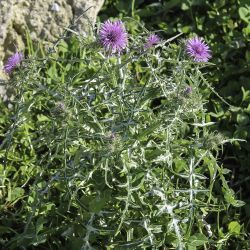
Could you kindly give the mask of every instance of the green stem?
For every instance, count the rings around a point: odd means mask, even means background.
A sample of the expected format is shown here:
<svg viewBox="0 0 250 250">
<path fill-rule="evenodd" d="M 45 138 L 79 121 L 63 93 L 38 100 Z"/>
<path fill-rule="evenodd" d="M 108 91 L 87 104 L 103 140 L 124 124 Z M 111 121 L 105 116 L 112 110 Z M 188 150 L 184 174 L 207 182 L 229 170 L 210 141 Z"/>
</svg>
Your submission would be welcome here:
<svg viewBox="0 0 250 250">
<path fill-rule="evenodd" d="M 132 0 L 131 9 L 131 15 L 134 19 L 134 12 L 135 0 Z"/>
</svg>

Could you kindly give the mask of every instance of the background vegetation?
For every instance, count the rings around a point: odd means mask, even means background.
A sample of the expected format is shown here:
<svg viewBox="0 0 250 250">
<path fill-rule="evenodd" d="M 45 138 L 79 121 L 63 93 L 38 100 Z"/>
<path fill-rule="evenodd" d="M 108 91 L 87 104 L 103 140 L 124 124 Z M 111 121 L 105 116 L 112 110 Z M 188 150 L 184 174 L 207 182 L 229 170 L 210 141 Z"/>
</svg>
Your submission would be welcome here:
<svg viewBox="0 0 250 250">
<path fill-rule="evenodd" d="M 131 16 L 138 20 L 142 21 L 149 30 L 159 30 L 159 34 L 166 38 L 173 36 L 180 32 L 191 36 L 195 34 L 205 38 L 212 50 L 214 67 L 210 67 L 207 72 L 206 76 L 213 85 L 216 91 L 228 102 L 235 107 L 230 107 L 211 91 L 203 88 L 203 93 L 208 95 L 209 102 L 207 105 L 209 112 L 207 119 L 216 122 L 214 129 L 219 131 L 225 135 L 231 137 L 244 139 L 247 141 L 242 143 L 236 142 L 233 145 L 227 144 L 221 152 L 220 156 L 220 160 L 223 165 L 232 171 L 231 176 L 230 184 L 238 193 L 238 195 L 247 203 L 240 212 L 240 218 L 245 224 L 246 229 L 249 233 L 250 227 L 250 200 L 248 192 L 250 188 L 250 115 L 250 49 L 249 45 L 250 41 L 250 4 L 248 0 L 218 0 L 214 1 L 204 0 L 172 0 L 168 1 L 142 0 L 126 2 L 121 0 L 114 1 L 105 1 L 105 5 L 100 15 L 101 21 L 108 16 Z"/>
</svg>

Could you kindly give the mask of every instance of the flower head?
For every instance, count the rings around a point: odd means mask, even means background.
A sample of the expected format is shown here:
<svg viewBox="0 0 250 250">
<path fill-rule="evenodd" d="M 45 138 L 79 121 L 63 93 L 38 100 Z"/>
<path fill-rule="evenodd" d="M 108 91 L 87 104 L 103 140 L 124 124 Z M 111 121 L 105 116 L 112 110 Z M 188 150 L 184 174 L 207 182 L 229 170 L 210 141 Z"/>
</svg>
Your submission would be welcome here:
<svg viewBox="0 0 250 250">
<path fill-rule="evenodd" d="M 11 73 L 16 66 L 20 64 L 23 59 L 23 57 L 24 57 L 22 52 L 16 52 L 15 54 L 9 57 L 5 65 L 4 66 L 4 70 L 7 74 L 11 74 Z"/>
<path fill-rule="evenodd" d="M 100 41 L 103 46 L 104 46 L 105 50 L 111 53 L 121 53 L 122 50 L 126 48 L 127 44 L 127 33 L 122 22 L 120 20 L 112 22 L 113 21 L 108 20 L 106 21 L 105 21 L 100 30 L 99 35 Z"/>
<path fill-rule="evenodd" d="M 188 40 L 186 44 L 186 50 L 189 55 L 197 62 L 207 62 L 211 57 L 211 52 L 208 45 L 207 45 L 203 39 L 203 38 L 196 37 Z"/>
<path fill-rule="evenodd" d="M 158 35 L 152 34 L 147 38 L 147 41 L 144 46 L 145 48 L 146 49 L 147 49 L 159 43 L 160 41 L 160 39 Z"/>
<path fill-rule="evenodd" d="M 191 86 L 187 86 L 184 90 L 184 94 L 189 95 L 192 93 L 192 87 Z"/>
</svg>

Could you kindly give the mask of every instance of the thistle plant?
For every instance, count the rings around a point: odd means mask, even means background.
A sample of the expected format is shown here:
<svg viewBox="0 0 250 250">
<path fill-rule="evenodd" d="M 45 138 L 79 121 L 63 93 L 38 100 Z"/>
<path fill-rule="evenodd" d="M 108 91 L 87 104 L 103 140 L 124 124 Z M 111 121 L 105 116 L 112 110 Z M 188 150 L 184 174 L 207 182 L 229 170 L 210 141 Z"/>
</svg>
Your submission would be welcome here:
<svg viewBox="0 0 250 250">
<path fill-rule="evenodd" d="M 106 21 L 93 36 L 82 38 L 78 36 L 72 37 L 68 42 L 62 41 L 49 53 L 43 50 L 25 60 L 25 67 L 16 70 L 9 82 L 16 90 L 14 106 L 1 148 L 2 165 L 1 224 L 7 227 L 8 218 L 11 214 L 15 216 L 15 224 L 3 234 L 1 244 L 7 248 L 14 249 L 19 246 L 52 249 L 60 249 L 62 245 L 67 249 L 179 249 L 194 248 L 210 249 L 222 247 L 226 245 L 230 237 L 222 232 L 220 226 L 220 216 L 228 210 L 230 206 L 241 206 L 242 202 L 235 199 L 234 192 L 230 189 L 224 176 L 228 172 L 217 163 L 216 155 L 227 140 L 217 133 L 211 133 L 209 127 L 212 123 L 206 120 L 205 102 L 199 88 L 209 86 L 202 73 L 204 66 L 212 66 L 204 60 L 194 60 L 187 55 L 185 44 L 178 41 L 177 37 L 166 40 L 148 35 L 146 30 L 141 27 L 141 33 L 135 36 L 129 35 L 125 24 L 120 21 Z M 206 55 L 201 58 L 209 59 L 207 46 Z M 150 46 L 145 49 L 145 39 Z M 217 220 L 216 227 L 213 220 Z"/>
</svg>

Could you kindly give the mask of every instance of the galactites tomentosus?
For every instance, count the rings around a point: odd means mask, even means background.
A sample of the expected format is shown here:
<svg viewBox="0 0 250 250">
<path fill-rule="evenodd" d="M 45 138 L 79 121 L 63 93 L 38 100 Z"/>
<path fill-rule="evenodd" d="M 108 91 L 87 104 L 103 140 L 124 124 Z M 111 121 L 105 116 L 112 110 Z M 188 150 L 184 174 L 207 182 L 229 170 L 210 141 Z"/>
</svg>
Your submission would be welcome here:
<svg viewBox="0 0 250 250">
<path fill-rule="evenodd" d="M 14 69 L 20 64 L 24 57 L 23 53 L 17 51 L 17 52 L 8 58 L 6 64 L 4 66 L 4 70 L 6 74 L 11 74 Z"/>
<path fill-rule="evenodd" d="M 201 238 L 202 246 L 210 247 L 209 237 L 211 233 L 204 224 L 199 222 L 202 214 L 217 215 L 231 202 L 238 205 L 232 194 L 227 201 L 222 195 L 230 193 L 221 169 L 212 150 L 219 150 L 221 138 L 209 137 L 205 133 L 211 134 L 205 121 L 206 113 L 204 98 L 200 92 L 200 87 L 204 82 L 198 67 L 192 67 L 195 62 L 209 60 L 210 52 L 201 40 L 189 41 L 184 52 L 190 54 L 190 61 L 180 55 L 183 47 L 176 44 L 171 46 L 170 41 L 160 41 L 157 34 L 144 35 L 143 31 L 137 35 L 131 34 L 129 49 L 127 30 L 122 22 L 108 20 L 101 25 L 100 31 L 96 35 L 99 39 L 98 47 L 93 45 L 93 38 L 84 40 L 84 47 L 78 36 L 73 38 L 60 54 L 60 43 L 56 44 L 58 49 L 41 59 L 32 61 L 32 67 L 25 69 L 26 77 L 13 78 L 12 83 L 21 82 L 17 89 L 19 101 L 14 102 L 15 107 L 8 120 L 15 119 L 15 124 L 11 126 L 5 137 L 10 141 L 0 146 L 6 151 L 2 154 L 9 170 L 3 178 L 13 180 L 20 178 L 17 184 L 7 183 L 19 195 L 14 195 L 13 210 L 18 211 L 14 219 L 20 223 L 20 231 L 5 236 L 13 246 L 20 245 L 27 248 L 32 244 L 46 248 L 58 248 L 62 241 L 70 248 L 72 238 L 76 233 L 80 240 L 76 242 L 78 248 L 86 249 L 97 247 L 123 248 L 130 247 L 137 249 L 145 248 L 154 249 L 164 248 L 183 249 L 194 240 Z M 211 227 L 213 238 L 211 242 L 212 248 L 216 246 L 217 228 Z M 21 169 L 23 174 L 17 175 L 13 169 L 17 166 L 29 166 Z M 112 58 L 107 58 L 100 53 L 100 44 L 107 55 L 113 54 Z M 30 229 L 34 230 L 39 237 L 30 238 Z M 10 61 L 8 69 L 14 69 L 16 64 Z M 22 57 L 18 55 L 13 62 L 19 62 Z M 118 72 L 121 67 L 125 70 L 122 75 Z M 30 211 L 43 211 L 38 213 L 30 213 Z M 10 195 L 6 192 L 6 200 Z"/>
<path fill-rule="evenodd" d="M 147 49 L 152 47 L 156 45 L 160 42 L 160 39 L 158 35 L 154 34 L 150 34 L 147 38 L 147 40 L 145 44 L 144 43 L 144 48 Z"/>
<path fill-rule="evenodd" d="M 209 47 L 205 42 L 203 38 L 196 37 L 188 39 L 185 46 L 186 46 L 186 51 L 187 53 L 194 61 L 199 62 L 207 62 L 211 57 L 211 51 Z"/>
<path fill-rule="evenodd" d="M 120 54 L 126 47 L 128 43 L 128 35 L 125 29 L 123 22 L 119 20 L 115 21 L 106 20 L 102 25 L 99 32 L 99 39 L 102 45 L 107 52 L 112 54 L 116 53 Z"/>
</svg>

